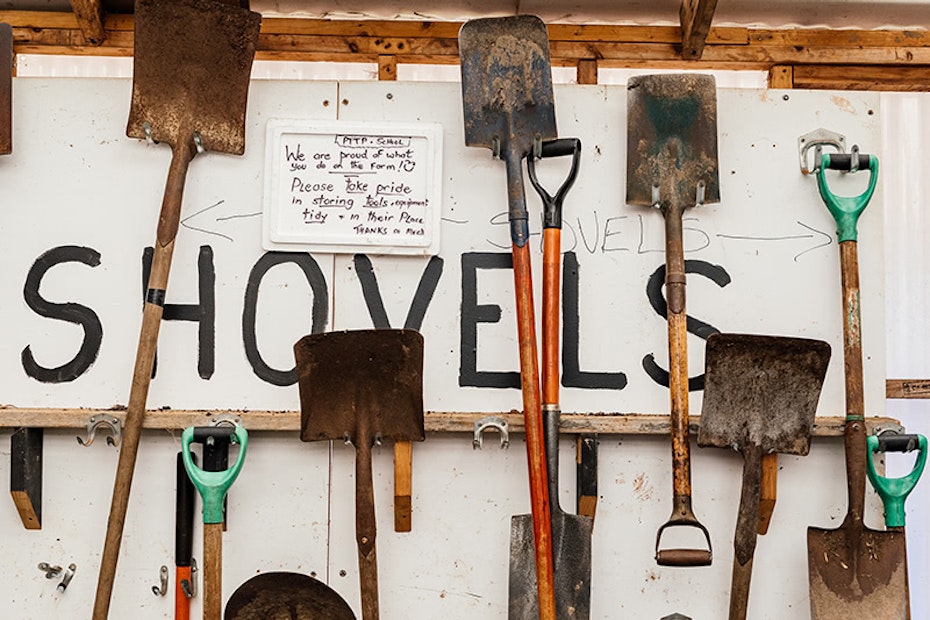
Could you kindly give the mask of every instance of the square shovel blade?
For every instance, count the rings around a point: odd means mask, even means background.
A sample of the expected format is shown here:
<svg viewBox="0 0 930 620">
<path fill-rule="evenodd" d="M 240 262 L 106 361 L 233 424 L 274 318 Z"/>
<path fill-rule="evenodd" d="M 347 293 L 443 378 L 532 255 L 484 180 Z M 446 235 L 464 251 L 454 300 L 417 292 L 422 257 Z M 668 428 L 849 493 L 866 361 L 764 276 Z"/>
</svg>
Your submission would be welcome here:
<svg viewBox="0 0 930 620">
<path fill-rule="evenodd" d="M 829 344 L 819 340 L 772 336 L 733 334 L 714 334 L 708 338 L 705 353 L 705 384 L 698 439 L 698 445 L 737 449 L 742 452 L 751 447 L 761 450 L 762 454 L 777 453 L 805 455 L 809 452 L 811 431 L 831 352 Z"/>
<path fill-rule="evenodd" d="M 547 140 L 557 137 L 547 28 L 543 21 L 531 14 L 508 17 L 474 19 L 463 24 L 458 38 L 461 69 L 466 145 L 490 148 L 498 147 L 500 153 L 517 153 L 523 156 L 532 149 L 535 140 Z"/>
<path fill-rule="evenodd" d="M 673 203 L 685 208 L 699 203 L 714 203 L 720 201 L 717 148 L 716 89 L 714 76 L 695 74 L 661 74 L 631 77 L 628 84 L 627 204 L 649 206 Z M 698 195 L 703 191 L 703 201 Z"/>
<path fill-rule="evenodd" d="M 425 437 L 422 393 L 423 339 L 421 334 L 413 330 L 375 329 L 312 334 L 301 338 L 295 346 L 301 407 L 301 440 L 350 439 L 356 447 L 361 442 L 369 442 L 378 437 L 398 441 L 422 441 Z"/>
<path fill-rule="evenodd" d="M 192 139 L 195 132 L 199 134 L 204 148 L 209 151 L 242 154 L 245 146 L 244 123 L 251 67 L 261 22 L 260 14 L 213 0 L 136 0 L 135 10 L 133 92 L 127 134 L 131 138 L 148 138 L 174 146 Z"/>
</svg>

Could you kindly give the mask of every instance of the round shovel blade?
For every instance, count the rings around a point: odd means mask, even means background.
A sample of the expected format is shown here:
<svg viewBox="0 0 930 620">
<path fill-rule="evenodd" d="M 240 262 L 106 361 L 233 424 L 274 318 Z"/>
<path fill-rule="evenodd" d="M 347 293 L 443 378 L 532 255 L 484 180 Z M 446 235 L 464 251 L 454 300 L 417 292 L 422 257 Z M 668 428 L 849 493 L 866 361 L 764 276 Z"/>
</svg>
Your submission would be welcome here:
<svg viewBox="0 0 930 620">
<path fill-rule="evenodd" d="M 225 609 L 224 620 L 356 620 L 356 616 L 344 599 L 332 589 L 323 583 L 309 576 L 297 573 L 281 572 L 271 572 L 258 575 L 248 580 L 237 589 L 230 598 Z"/>
</svg>

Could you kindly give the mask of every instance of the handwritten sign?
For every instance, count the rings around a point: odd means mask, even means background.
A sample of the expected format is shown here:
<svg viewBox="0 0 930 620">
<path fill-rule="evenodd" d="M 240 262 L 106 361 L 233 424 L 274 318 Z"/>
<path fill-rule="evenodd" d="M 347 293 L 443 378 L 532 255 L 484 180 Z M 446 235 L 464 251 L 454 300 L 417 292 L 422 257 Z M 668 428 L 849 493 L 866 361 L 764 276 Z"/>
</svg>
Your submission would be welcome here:
<svg viewBox="0 0 930 620">
<path fill-rule="evenodd" d="M 435 254 L 439 251 L 439 220 L 441 212 L 441 125 L 429 123 L 368 123 L 358 122 L 271 120 L 267 127 L 266 173 L 263 236 L 265 249 L 332 253 Z"/>
</svg>

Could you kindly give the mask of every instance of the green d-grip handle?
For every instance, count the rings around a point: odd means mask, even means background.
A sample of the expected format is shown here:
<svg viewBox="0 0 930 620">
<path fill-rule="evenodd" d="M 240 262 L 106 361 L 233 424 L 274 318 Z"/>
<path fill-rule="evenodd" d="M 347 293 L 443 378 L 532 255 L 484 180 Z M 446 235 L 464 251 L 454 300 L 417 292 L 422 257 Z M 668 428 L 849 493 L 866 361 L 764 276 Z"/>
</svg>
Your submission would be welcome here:
<svg viewBox="0 0 930 620">
<path fill-rule="evenodd" d="M 240 444 L 235 463 L 229 468 L 223 471 L 212 472 L 204 471 L 194 464 L 190 450 L 190 444 L 194 441 L 195 427 L 189 427 L 184 430 L 181 437 L 183 462 L 188 475 L 202 497 L 203 524 L 214 524 L 223 522 L 223 503 L 226 493 L 239 474 L 244 463 L 248 441 L 248 434 L 244 427 L 237 425 L 231 438 L 232 443 Z M 205 427 L 205 431 L 218 431 L 219 427 Z"/>
<path fill-rule="evenodd" d="M 828 209 L 836 221 L 838 238 L 839 242 L 857 240 L 857 221 L 871 199 L 877 183 L 878 173 L 878 158 L 874 155 L 859 155 L 860 159 L 868 158 L 868 168 L 870 175 L 868 186 L 862 194 L 851 197 L 837 196 L 830 191 L 825 176 L 825 170 L 829 168 L 850 171 L 849 155 L 832 157 L 826 153 L 822 155 L 822 164 L 817 171 L 817 183 L 820 194 Z"/>
<path fill-rule="evenodd" d="M 917 440 L 917 448 L 919 452 L 912 471 L 906 476 L 899 478 L 887 478 L 880 475 L 876 472 L 872 456 L 876 452 L 899 451 L 907 451 L 914 448 L 906 448 L 882 445 L 883 441 L 877 436 L 873 435 L 867 436 L 867 474 L 872 485 L 881 498 L 884 506 L 886 527 L 905 527 L 905 511 L 904 507 L 906 498 L 916 485 L 923 471 L 926 462 L 927 452 L 927 438 L 923 435 L 918 434 L 899 437 L 903 439 L 908 438 Z M 900 438 L 892 436 L 892 440 Z"/>
</svg>

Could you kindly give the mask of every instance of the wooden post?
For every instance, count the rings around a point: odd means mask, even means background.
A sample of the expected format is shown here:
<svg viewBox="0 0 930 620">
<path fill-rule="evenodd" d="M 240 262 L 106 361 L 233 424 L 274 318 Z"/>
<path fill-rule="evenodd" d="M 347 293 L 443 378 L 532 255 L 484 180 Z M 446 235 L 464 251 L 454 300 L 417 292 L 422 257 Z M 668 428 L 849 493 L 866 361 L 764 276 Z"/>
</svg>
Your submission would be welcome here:
<svg viewBox="0 0 930 620">
<path fill-rule="evenodd" d="M 412 528 L 412 442 L 399 441 L 394 444 L 394 528 L 396 532 L 409 532 Z M 378 56 L 378 80 L 383 81 L 397 81 L 397 61 L 394 55 L 383 54 Z"/>
<path fill-rule="evenodd" d="M 41 428 L 22 427 L 13 432 L 11 439 L 11 465 L 10 492 L 24 527 L 28 529 L 41 529 L 42 504 L 43 443 L 44 430 Z"/>
</svg>

